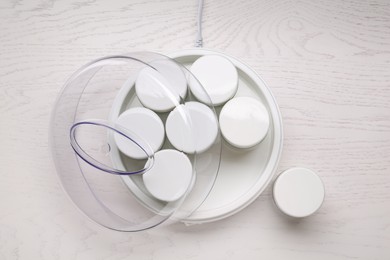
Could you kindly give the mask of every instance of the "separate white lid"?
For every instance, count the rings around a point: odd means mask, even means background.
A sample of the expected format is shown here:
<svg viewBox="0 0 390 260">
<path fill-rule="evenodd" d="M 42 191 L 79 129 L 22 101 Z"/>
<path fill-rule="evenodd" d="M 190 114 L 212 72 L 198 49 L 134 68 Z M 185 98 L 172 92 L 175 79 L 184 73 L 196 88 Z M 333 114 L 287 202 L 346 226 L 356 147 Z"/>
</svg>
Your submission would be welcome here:
<svg viewBox="0 0 390 260">
<path fill-rule="evenodd" d="M 129 129 L 137 135 L 142 137 L 149 145 L 154 152 L 160 149 L 163 143 L 165 134 L 164 126 L 159 116 L 154 112 L 149 109 L 142 107 L 136 107 L 125 111 L 117 118 L 116 124 Z M 146 159 L 147 155 L 136 143 L 130 142 L 127 138 L 117 133 L 114 136 L 117 145 L 120 151 L 129 157 L 136 159 Z"/>
<path fill-rule="evenodd" d="M 218 132 L 218 122 L 215 114 L 208 106 L 198 102 L 191 101 L 177 107 L 169 114 L 166 123 L 166 131 L 168 139 L 175 148 L 186 153 L 202 152 L 208 149 L 216 140 Z M 190 132 L 188 128 L 193 129 Z"/>
<path fill-rule="evenodd" d="M 166 149 L 168 150 L 162 150 L 154 154 L 155 161 L 151 169 L 142 175 L 145 187 L 155 198 L 164 201 L 175 201 L 184 195 L 189 189 L 192 177 L 192 165 L 188 157 L 183 153 L 176 150 Z"/>
<path fill-rule="evenodd" d="M 259 100 L 249 97 L 238 97 L 232 99 L 223 106 L 219 117 L 219 121 L 221 132 L 226 141 L 232 145 L 239 148 L 249 148 L 261 142 L 268 132 L 270 121 L 268 112 L 264 105 Z"/>
<path fill-rule="evenodd" d="M 187 82 L 184 74 L 181 68 L 174 62 L 165 60 L 158 60 L 150 63 L 150 67 L 144 68 L 138 75 L 135 86 L 137 96 L 142 104 L 146 107 L 158 112 L 165 112 L 170 110 L 180 103 L 180 99 L 184 99 L 187 93 Z"/>
<path fill-rule="evenodd" d="M 298 218 L 306 217 L 316 212 L 321 206 L 324 200 L 325 192 L 324 186 L 321 180 L 317 174 L 311 170 L 304 168 L 291 168 L 280 174 L 274 184 L 273 189 L 273 195 L 275 203 L 281 211 L 287 215 Z"/>
<path fill-rule="evenodd" d="M 218 55 L 205 55 L 196 60 L 192 65 L 190 69 L 191 73 L 198 79 L 210 97 L 213 105 L 220 105 L 226 102 L 236 94 L 238 86 L 238 74 L 234 65 L 225 57 Z M 190 83 L 191 91 L 198 100 L 208 104 L 209 100 L 204 97 L 204 93 L 197 93 L 199 92 L 197 87 L 192 87 Z"/>
</svg>

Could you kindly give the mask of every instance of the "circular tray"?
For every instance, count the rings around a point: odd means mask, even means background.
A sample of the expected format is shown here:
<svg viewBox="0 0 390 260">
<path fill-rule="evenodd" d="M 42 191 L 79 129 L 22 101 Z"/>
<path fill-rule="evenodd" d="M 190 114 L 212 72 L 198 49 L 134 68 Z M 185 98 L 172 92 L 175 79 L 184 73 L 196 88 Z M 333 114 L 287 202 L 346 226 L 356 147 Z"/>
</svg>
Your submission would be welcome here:
<svg viewBox="0 0 390 260">
<path fill-rule="evenodd" d="M 237 69 L 239 77 L 238 90 L 235 97 L 242 96 L 254 97 L 262 102 L 268 110 L 270 117 L 270 126 L 268 134 L 260 144 L 250 149 L 238 149 L 233 147 L 223 140 L 222 147 L 221 161 L 218 176 L 210 193 L 201 206 L 189 216 L 181 220 L 185 223 L 192 224 L 210 222 L 222 219 L 232 215 L 238 212 L 247 206 L 256 199 L 272 180 L 278 164 L 282 149 L 283 135 L 281 117 L 277 104 L 271 92 L 259 75 L 247 66 L 236 59 L 225 54 L 209 50 L 201 49 L 194 49 L 192 50 L 185 50 L 169 54 L 168 56 L 185 66 L 189 68 L 193 62 L 201 56 L 215 54 L 223 56 L 231 61 Z M 119 115 L 122 108 L 132 106 L 137 104 L 128 105 L 123 103 L 129 102 L 133 102 L 125 97 L 134 89 L 123 89 L 120 93 L 121 97 L 117 97 L 118 102 L 114 103 L 111 113 L 110 119 L 114 121 Z M 138 185 L 133 184 L 135 180 L 123 175 L 124 182 L 135 195 L 137 194 Z M 155 202 L 146 196 L 140 195 L 139 198 L 140 202 L 153 211 Z M 222 107 L 215 107 L 218 115 Z M 114 160 L 120 160 L 121 156 L 115 156 Z M 118 161 L 114 163 L 122 164 L 122 162 Z"/>
</svg>

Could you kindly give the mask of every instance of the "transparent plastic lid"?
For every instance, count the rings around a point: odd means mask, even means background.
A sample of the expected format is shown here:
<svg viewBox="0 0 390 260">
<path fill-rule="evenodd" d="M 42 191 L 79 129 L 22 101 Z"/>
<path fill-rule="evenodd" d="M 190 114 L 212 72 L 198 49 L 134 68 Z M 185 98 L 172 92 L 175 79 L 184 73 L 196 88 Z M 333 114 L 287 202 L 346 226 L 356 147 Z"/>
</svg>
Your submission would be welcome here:
<svg viewBox="0 0 390 260">
<path fill-rule="evenodd" d="M 66 83 L 59 97 L 52 113 L 50 143 L 55 164 L 63 187 L 77 207 L 90 218 L 103 226 L 120 231 L 138 231 L 154 227 L 163 223 L 171 223 L 189 217 L 204 201 L 213 187 L 219 169 L 221 150 L 221 141 L 216 113 L 208 95 L 196 78 L 184 67 L 168 57 L 156 53 L 140 52 L 126 55 L 107 57 L 93 61 L 79 69 Z M 201 102 L 192 95 L 189 85 L 199 93 L 204 93 L 202 99 L 209 102 Z"/>
</svg>

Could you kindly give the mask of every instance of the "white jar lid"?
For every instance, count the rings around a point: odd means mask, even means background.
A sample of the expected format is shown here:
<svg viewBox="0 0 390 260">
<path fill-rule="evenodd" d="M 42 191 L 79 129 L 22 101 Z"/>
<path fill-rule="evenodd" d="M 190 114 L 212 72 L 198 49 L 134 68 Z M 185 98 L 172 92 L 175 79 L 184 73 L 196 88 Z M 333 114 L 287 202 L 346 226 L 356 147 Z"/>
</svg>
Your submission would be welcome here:
<svg viewBox="0 0 390 260">
<path fill-rule="evenodd" d="M 180 99 L 184 99 L 187 93 L 187 82 L 184 74 L 180 67 L 170 61 L 161 60 L 157 61 L 153 61 L 148 65 L 153 66 L 144 68 L 139 74 L 136 81 L 135 88 L 138 97 L 141 103 L 146 107 L 158 112 L 166 112 L 172 109 L 180 103 Z"/>
<path fill-rule="evenodd" d="M 199 81 L 208 94 L 213 105 L 220 105 L 226 102 L 236 94 L 238 86 L 238 75 L 237 70 L 233 64 L 225 57 L 218 55 L 205 55 L 196 60 L 192 65 L 190 69 L 191 72 Z M 209 100 L 199 88 L 196 84 L 190 84 L 191 91 L 197 99 L 207 104 L 210 104 Z"/>
<path fill-rule="evenodd" d="M 172 111 L 170 113 L 166 122 L 166 131 L 168 139 L 175 148 L 186 153 L 198 153 L 203 152 L 209 148 L 216 140 L 218 132 L 218 122 L 214 113 L 207 105 L 197 102 L 191 101 L 177 107 Z"/>
<path fill-rule="evenodd" d="M 165 134 L 164 126 L 159 116 L 154 112 L 149 109 L 141 107 L 136 107 L 128 110 L 122 113 L 118 118 L 115 123 L 129 130 L 139 136 L 146 141 L 153 151 L 154 152 L 160 149 L 163 143 Z M 114 137 L 116 144 L 121 152 L 130 157 L 136 159 L 147 159 L 147 154 L 135 143 L 131 142 L 125 137 L 115 133 Z"/>
<path fill-rule="evenodd" d="M 268 112 L 264 105 L 259 100 L 249 97 L 238 97 L 232 99 L 223 106 L 219 117 L 219 121 L 221 132 L 226 141 L 232 145 L 239 148 L 247 148 L 252 147 L 261 142 L 268 132 L 270 121 Z"/>
<path fill-rule="evenodd" d="M 321 180 L 317 174 L 311 170 L 303 168 L 291 168 L 280 174 L 274 184 L 273 189 L 273 194 L 274 200 L 278 208 L 284 213 L 289 216 L 300 218 L 309 216 L 316 212 L 321 206 L 324 200 L 325 194 L 324 186 Z"/>
<path fill-rule="evenodd" d="M 147 190 L 156 198 L 163 201 L 174 201 L 183 196 L 190 186 L 192 177 L 192 165 L 188 157 L 183 153 L 176 150 L 167 149 L 169 150 L 161 150 L 154 154 L 154 164 L 151 169 L 142 175 L 144 184 Z"/>
</svg>

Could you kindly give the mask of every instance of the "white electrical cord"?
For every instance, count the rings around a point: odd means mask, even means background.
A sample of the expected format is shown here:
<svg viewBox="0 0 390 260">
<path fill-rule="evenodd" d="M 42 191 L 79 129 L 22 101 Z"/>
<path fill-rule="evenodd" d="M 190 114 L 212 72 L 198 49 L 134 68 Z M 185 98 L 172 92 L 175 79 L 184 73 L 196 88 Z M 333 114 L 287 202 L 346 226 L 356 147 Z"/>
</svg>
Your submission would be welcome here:
<svg viewBox="0 0 390 260">
<path fill-rule="evenodd" d="M 199 0 L 198 7 L 197 27 L 198 31 L 197 30 L 197 35 L 195 43 L 195 47 L 203 47 L 202 29 L 202 24 L 203 6 L 203 0 Z"/>
</svg>

